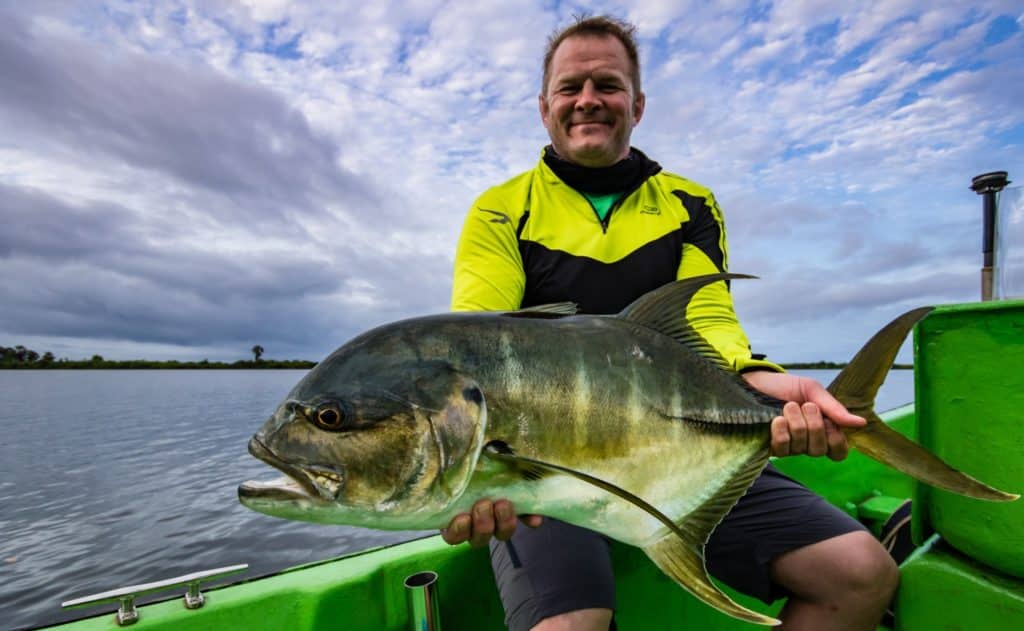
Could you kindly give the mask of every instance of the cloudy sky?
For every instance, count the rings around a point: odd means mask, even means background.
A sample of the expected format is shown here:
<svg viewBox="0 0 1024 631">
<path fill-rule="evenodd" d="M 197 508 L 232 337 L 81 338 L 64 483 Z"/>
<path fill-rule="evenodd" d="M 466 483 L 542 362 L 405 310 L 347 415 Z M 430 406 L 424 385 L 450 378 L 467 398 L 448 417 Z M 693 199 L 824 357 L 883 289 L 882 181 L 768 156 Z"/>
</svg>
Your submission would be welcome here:
<svg viewBox="0 0 1024 631">
<path fill-rule="evenodd" d="M 318 359 L 351 336 L 377 323 L 447 310 L 453 249 L 465 214 L 477 193 L 533 166 L 546 139 L 535 105 L 545 36 L 581 11 L 613 13 L 639 25 L 648 108 L 632 142 L 671 170 L 714 189 L 728 220 L 732 271 L 757 274 L 762 280 L 734 283 L 738 310 L 756 349 L 779 361 L 845 359 L 888 319 L 913 306 L 977 299 L 980 260 L 981 200 L 968 189 L 971 176 L 1000 168 L 1024 183 L 1024 21 L 1019 0 L 980 2 L 715 2 L 660 0 L 631 3 L 382 1 L 330 2 L 165 0 L 158 2 L 6 2 L 0 12 L 0 342 L 71 357 L 238 360 L 260 343 L 269 357 Z"/>
</svg>

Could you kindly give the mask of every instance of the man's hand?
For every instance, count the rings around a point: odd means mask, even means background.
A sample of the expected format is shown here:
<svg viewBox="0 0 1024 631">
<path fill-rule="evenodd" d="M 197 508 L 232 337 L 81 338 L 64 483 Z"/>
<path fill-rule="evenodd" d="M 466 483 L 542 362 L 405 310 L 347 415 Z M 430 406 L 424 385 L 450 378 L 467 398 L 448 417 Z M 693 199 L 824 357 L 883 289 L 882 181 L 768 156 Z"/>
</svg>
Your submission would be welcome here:
<svg viewBox="0 0 1024 631">
<path fill-rule="evenodd" d="M 806 454 L 812 456 L 828 455 L 830 459 L 837 461 L 845 459 L 850 448 L 840 426 L 861 427 L 867 422 L 862 418 L 852 414 L 819 383 L 813 379 L 768 371 L 752 371 L 742 375 L 755 389 L 787 402 L 783 410 L 783 415 L 773 419 L 771 426 L 771 456 L 783 456 Z"/>
<path fill-rule="evenodd" d="M 504 541 L 511 537 L 516 527 L 517 516 L 511 501 L 500 499 L 493 502 L 488 499 L 480 499 L 474 505 L 471 513 L 463 513 L 454 517 L 446 528 L 441 530 L 442 537 L 449 545 L 456 545 L 468 541 L 472 547 L 486 546 L 492 536 Z M 529 527 L 538 527 L 542 522 L 542 517 L 538 515 L 523 515 L 518 518 Z"/>
</svg>

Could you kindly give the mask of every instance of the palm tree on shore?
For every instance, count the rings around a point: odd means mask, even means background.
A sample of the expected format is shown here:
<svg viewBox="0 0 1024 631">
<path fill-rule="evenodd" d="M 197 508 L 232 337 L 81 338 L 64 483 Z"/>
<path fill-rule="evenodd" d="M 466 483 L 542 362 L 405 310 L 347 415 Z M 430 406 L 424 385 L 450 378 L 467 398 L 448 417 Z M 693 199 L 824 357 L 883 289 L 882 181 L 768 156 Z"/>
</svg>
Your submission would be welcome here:
<svg viewBox="0 0 1024 631">
<path fill-rule="evenodd" d="M 257 344 L 252 347 L 251 352 L 253 353 L 255 362 L 259 362 L 264 352 L 264 348 L 260 345 Z"/>
</svg>

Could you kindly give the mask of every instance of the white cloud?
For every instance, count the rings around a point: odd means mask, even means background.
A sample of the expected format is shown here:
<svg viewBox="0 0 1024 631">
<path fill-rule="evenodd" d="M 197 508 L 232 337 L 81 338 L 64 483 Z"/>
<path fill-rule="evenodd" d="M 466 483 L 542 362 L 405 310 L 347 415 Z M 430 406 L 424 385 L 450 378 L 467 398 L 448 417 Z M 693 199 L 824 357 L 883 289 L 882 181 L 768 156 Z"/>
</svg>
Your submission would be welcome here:
<svg viewBox="0 0 1024 631">
<path fill-rule="evenodd" d="M 569 18 L 545 3 L 403 2 L 317 4 L 254 0 L 242 3 L 175 2 L 7 7 L 9 33 L 0 45 L 0 64 L 22 78 L 0 87 L 0 116 L 9 132 L 0 151 L 0 186 L 17 219 L 21 243 L 0 242 L 0 263 L 6 291 L 24 298 L 22 320 L 5 313 L 0 332 L 10 344 L 51 339 L 92 352 L 117 338 L 119 348 L 181 356 L 178 341 L 194 335 L 197 354 L 247 347 L 236 338 L 251 334 L 310 357 L 373 323 L 447 307 L 452 252 L 463 216 L 476 194 L 535 163 L 546 138 L 536 112 L 541 57 L 548 33 Z M 977 259 L 974 250 L 978 200 L 965 187 L 971 175 L 994 167 L 1022 173 L 1022 33 L 993 46 L 985 42 L 992 19 L 1020 11 L 1002 0 L 932 8 L 909 2 L 772 2 L 606 4 L 599 7 L 638 23 L 649 105 L 634 142 L 667 168 L 712 186 L 729 219 L 733 269 L 766 277 L 737 294 L 752 339 L 770 339 L 774 355 L 799 347 L 799 359 L 842 358 L 849 349 L 823 333 L 811 340 L 786 338 L 786 330 L 824 331 L 850 325 L 833 318 L 860 309 L 881 319 L 916 301 L 973 299 Z M 35 208 L 60 221 L 63 259 L 28 246 L 55 248 L 29 214 Z M 52 274 L 55 269 L 94 291 L 89 300 Z M 64 304 L 61 317 L 31 319 L 31 310 Z M 172 296 L 175 308 L 158 312 L 146 306 L 159 295 Z M 870 334 L 865 317 L 850 339 Z M 86 318 L 75 305 L 104 308 Z M 133 326 L 127 316 L 154 326 Z"/>
</svg>

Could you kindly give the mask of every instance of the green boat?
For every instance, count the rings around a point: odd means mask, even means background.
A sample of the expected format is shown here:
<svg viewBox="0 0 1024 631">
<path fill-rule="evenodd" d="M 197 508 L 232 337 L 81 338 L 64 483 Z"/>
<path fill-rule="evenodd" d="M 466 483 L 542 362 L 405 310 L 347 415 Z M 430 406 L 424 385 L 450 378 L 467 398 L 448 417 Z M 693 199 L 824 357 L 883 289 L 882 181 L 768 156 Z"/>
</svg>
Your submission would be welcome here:
<svg viewBox="0 0 1024 631">
<path fill-rule="evenodd" d="M 353 554 L 227 585 L 200 589 L 199 583 L 211 578 L 202 573 L 71 601 L 64 605 L 91 607 L 92 617 L 52 627 L 76 631 L 120 628 L 117 617 L 141 630 L 307 630 L 394 631 L 412 629 L 477 630 L 503 628 L 503 614 L 485 549 L 447 546 L 437 535 Z M 969 499 L 919 485 L 908 477 L 854 452 L 842 463 L 806 458 L 779 459 L 774 464 L 868 525 L 879 537 L 903 513 L 899 510 L 912 498 L 912 552 L 901 563 L 901 584 L 884 630 L 907 631 L 1024 629 L 1024 501 L 997 504 Z M 1009 492 L 1024 491 L 1024 301 L 990 301 L 939 307 L 914 329 L 915 403 L 881 415 L 891 426 L 922 444 L 954 466 Z M 619 630 L 698 629 L 722 631 L 763 628 L 732 619 L 698 601 L 661 573 L 639 549 L 612 543 L 619 608 L 615 617 Z M 778 613 L 782 600 L 770 607 L 725 588 L 741 604 L 768 614 Z M 160 588 L 173 597 L 135 608 L 134 598 Z M 995 205 L 995 193 L 985 189 L 986 207 Z M 222 569 L 237 574 L 243 566 Z"/>
</svg>

